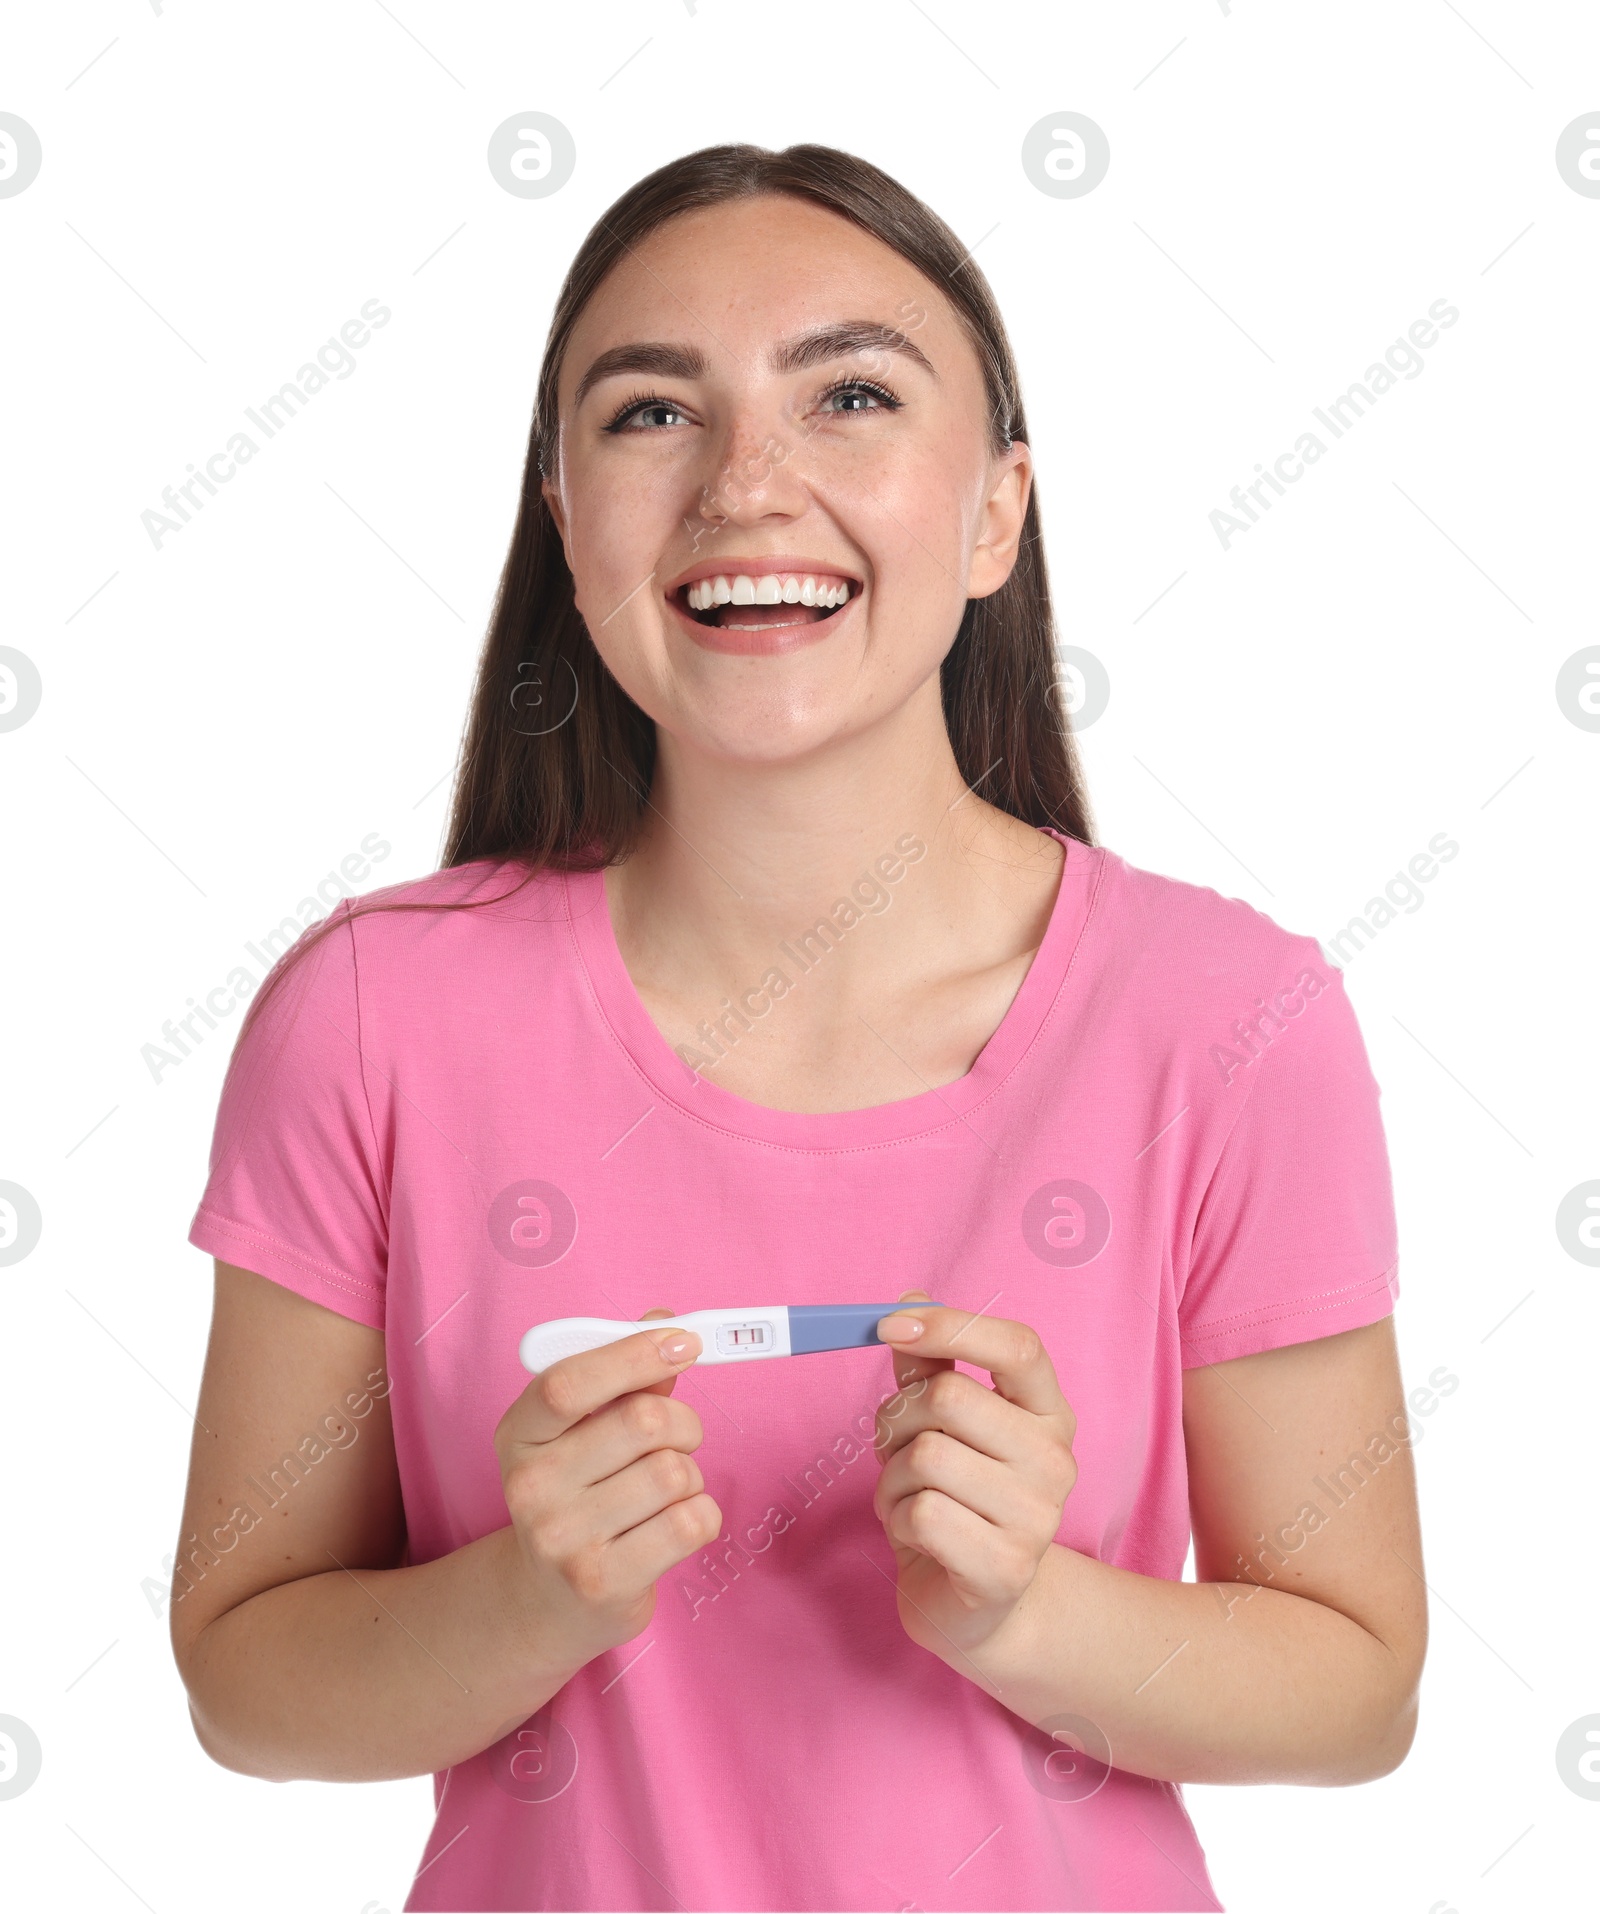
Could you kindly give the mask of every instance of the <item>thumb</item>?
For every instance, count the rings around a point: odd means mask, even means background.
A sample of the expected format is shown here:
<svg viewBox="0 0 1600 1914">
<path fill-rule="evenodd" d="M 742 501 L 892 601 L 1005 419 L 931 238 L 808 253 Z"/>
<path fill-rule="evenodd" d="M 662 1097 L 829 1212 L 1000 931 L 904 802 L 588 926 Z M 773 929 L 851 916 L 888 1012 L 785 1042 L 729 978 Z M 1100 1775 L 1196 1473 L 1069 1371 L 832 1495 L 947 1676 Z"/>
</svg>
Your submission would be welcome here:
<svg viewBox="0 0 1600 1914">
<path fill-rule="evenodd" d="M 642 1392 L 654 1393 L 663 1395 L 672 1393 L 678 1379 L 678 1372 L 659 1382 L 647 1385 Z M 663 1318 L 669 1318 L 677 1314 L 675 1310 L 660 1305 L 643 1312 L 639 1320 L 645 1322 Z"/>
<path fill-rule="evenodd" d="M 897 1388 L 903 1388 L 942 1369 L 954 1369 L 953 1360 L 934 1358 L 920 1358 L 905 1350 L 895 1349 L 892 1353 L 893 1371 Z M 915 1288 L 903 1291 L 896 1300 L 903 1304 L 929 1303 L 933 1300 L 925 1289 Z"/>
</svg>

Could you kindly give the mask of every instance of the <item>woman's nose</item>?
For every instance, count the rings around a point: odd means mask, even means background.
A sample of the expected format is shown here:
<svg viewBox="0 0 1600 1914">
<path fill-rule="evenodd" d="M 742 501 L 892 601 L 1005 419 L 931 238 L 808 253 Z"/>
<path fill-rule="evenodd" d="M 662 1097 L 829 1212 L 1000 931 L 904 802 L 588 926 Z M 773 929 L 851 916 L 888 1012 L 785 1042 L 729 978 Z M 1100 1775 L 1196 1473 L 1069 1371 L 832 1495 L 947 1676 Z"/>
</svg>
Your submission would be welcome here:
<svg viewBox="0 0 1600 1914">
<path fill-rule="evenodd" d="M 804 445 L 798 431 L 773 417 L 747 414 L 730 421 L 720 443 L 708 445 L 709 465 L 702 478 L 698 509 L 703 520 L 712 523 L 750 523 L 773 515 L 792 516 L 805 508 Z"/>
</svg>

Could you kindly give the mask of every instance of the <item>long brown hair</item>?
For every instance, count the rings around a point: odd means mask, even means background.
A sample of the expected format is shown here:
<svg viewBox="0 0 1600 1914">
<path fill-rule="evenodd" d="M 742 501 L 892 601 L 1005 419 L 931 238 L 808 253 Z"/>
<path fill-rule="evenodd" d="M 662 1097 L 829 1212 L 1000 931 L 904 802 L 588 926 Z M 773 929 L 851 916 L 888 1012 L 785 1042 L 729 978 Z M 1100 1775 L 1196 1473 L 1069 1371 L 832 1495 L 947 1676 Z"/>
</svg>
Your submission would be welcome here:
<svg viewBox="0 0 1600 1914">
<path fill-rule="evenodd" d="M 945 294 L 980 357 L 995 452 L 1028 438 L 1014 359 L 992 291 L 958 238 L 924 203 L 879 167 L 838 149 L 809 143 L 775 151 L 748 144 L 724 144 L 679 157 L 630 187 L 597 221 L 578 250 L 557 299 L 541 367 L 518 514 L 480 661 L 461 752 L 442 868 L 492 857 L 523 869 L 523 883 L 545 869 L 596 870 L 624 859 L 637 839 L 655 767 L 656 728 L 606 668 L 576 607 L 573 581 L 541 484 L 554 469 L 558 434 L 557 384 L 574 326 L 612 269 L 664 223 L 688 212 L 754 196 L 782 194 L 810 202 L 850 221 L 898 253 Z M 970 600 L 941 671 L 942 705 L 956 763 L 977 796 L 1024 821 L 1095 842 L 1078 755 L 1056 684 L 1054 626 L 1035 488 L 1030 495 L 1018 557 L 1005 585 L 988 597 Z M 472 904 L 394 904 L 381 899 L 342 909 L 290 948 L 297 955 L 347 915 L 388 908 L 461 909 Z M 569 717 L 547 727 L 538 718 L 571 705 Z"/>
</svg>

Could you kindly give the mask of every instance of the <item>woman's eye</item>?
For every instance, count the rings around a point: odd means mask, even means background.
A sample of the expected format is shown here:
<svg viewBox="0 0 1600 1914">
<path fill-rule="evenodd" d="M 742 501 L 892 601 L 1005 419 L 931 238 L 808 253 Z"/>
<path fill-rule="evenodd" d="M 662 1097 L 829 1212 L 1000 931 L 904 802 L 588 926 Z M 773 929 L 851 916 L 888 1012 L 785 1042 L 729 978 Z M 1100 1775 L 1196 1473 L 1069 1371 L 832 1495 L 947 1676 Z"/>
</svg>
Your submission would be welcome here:
<svg viewBox="0 0 1600 1914">
<path fill-rule="evenodd" d="M 658 400 L 639 400 L 626 405 L 612 420 L 605 429 L 616 434 L 637 426 L 644 430 L 657 430 L 683 420 L 686 416 L 673 402 Z"/>
<path fill-rule="evenodd" d="M 824 410 L 840 413 L 860 412 L 894 406 L 896 402 L 881 388 L 866 383 L 857 383 L 836 387 L 822 395 L 822 406 Z"/>
</svg>

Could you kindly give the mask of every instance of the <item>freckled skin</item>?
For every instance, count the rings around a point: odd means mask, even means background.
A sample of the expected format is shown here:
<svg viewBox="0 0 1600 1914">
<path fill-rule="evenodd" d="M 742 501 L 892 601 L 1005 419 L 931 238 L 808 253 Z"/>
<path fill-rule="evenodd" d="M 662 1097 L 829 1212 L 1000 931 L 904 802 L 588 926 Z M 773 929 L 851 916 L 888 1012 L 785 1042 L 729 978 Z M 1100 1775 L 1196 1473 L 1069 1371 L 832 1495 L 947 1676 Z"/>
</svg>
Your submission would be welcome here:
<svg viewBox="0 0 1600 1914">
<path fill-rule="evenodd" d="M 576 326 L 563 368 L 560 464 L 545 492 L 564 537 L 580 605 L 604 660 L 634 700 L 685 746 L 747 762 L 788 760 L 874 726 L 935 677 L 970 596 L 995 590 L 1011 567 L 974 548 L 983 502 L 1003 469 L 1029 470 L 1025 446 L 993 460 L 986 437 L 983 381 L 975 353 L 944 297 L 908 263 L 840 217 L 798 201 L 761 199 L 689 214 L 658 230 L 615 270 Z M 836 637 L 759 666 L 705 652 L 678 631 L 653 587 L 631 594 L 654 571 L 660 579 L 725 549 L 737 555 L 779 549 L 835 560 L 865 581 L 864 598 Z M 847 316 L 905 330 L 933 366 L 933 375 L 894 354 L 781 374 L 763 369 L 769 344 Z M 665 336 L 697 345 L 709 361 L 707 377 L 690 381 L 626 374 L 604 380 L 573 414 L 570 398 L 584 370 L 608 347 Z M 814 398 L 826 382 L 854 369 L 888 386 L 903 403 L 899 412 L 818 411 Z M 599 430 L 619 403 L 637 392 L 660 393 L 689 407 L 688 422 L 615 437 Z"/>
</svg>

